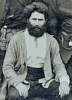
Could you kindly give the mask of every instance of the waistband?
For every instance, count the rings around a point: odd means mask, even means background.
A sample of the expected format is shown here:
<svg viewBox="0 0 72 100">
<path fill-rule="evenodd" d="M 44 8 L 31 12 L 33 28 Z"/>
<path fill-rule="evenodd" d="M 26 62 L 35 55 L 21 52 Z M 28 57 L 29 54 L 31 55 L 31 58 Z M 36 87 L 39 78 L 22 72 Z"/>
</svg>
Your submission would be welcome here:
<svg viewBox="0 0 72 100">
<path fill-rule="evenodd" d="M 27 73 L 26 80 L 29 81 L 37 81 L 37 80 L 45 77 L 44 73 L 44 69 L 42 68 L 36 68 L 29 66 L 27 66 Z"/>
</svg>

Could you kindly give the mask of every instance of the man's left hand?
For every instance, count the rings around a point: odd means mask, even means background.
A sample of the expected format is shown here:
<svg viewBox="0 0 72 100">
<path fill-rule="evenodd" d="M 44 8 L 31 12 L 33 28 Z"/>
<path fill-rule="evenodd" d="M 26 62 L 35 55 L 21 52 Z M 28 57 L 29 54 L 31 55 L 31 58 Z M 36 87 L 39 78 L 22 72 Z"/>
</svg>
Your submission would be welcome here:
<svg viewBox="0 0 72 100">
<path fill-rule="evenodd" d="M 66 82 L 61 82 L 59 88 L 59 94 L 61 98 L 64 96 L 69 94 L 70 90 L 69 84 Z"/>
</svg>

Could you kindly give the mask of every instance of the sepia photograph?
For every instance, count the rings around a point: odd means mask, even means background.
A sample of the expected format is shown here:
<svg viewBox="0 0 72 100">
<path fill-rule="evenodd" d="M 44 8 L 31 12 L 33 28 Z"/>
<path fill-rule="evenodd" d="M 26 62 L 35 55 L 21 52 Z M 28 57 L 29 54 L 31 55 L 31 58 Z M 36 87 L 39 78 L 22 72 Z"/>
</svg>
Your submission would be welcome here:
<svg viewBox="0 0 72 100">
<path fill-rule="evenodd" d="M 0 100 L 72 100 L 72 0 L 0 0 Z"/>
</svg>

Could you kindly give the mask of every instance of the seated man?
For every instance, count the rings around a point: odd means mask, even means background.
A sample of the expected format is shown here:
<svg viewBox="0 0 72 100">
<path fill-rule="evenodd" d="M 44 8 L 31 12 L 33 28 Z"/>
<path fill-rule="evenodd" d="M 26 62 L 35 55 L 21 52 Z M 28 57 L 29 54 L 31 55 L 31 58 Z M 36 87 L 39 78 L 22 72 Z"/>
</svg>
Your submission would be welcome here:
<svg viewBox="0 0 72 100">
<path fill-rule="evenodd" d="M 6 79 L 8 83 L 8 91 L 7 100 L 33 100 L 34 97 L 37 97 L 44 98 L 44 100 L 61 100 L 63 96 L 68 95 L 70 90 L 69 83 L 70 83 L 69 76 L 68 76 L 65 68 L 60 57 L 59 51 L 59 47 L 57 42 L 54 37 L 50 35 L 46 32 L 46 28 L 48 19 L 48 7 L 44 4 L 40 2 L 33 2 L 33 3 L 25 7 L 22 17 L 22 18 L 26 18 L 27 22 L 26 27 L 24 30 L 18 32 L 11 40 L 8 47 L 5 57 L 3 67 L 3 72 Z"/>
<path fill-rule="evenodd" d="M 62 26 L 62 30 L 60 32 L 58 39 L 59 44 L 60 48 L 60 52 L 61 56 L 62 59 L 64 64 L 65 64 L 67 71 L 68 74 L 70 78 L 70 91 L 71 89 L 70 95 L 64 100 L 71 100 L 72 98 L 72 20 L 70 19 L 67 20 L 66 18 L 62 23 L 61 28 Z"/>
</svg>

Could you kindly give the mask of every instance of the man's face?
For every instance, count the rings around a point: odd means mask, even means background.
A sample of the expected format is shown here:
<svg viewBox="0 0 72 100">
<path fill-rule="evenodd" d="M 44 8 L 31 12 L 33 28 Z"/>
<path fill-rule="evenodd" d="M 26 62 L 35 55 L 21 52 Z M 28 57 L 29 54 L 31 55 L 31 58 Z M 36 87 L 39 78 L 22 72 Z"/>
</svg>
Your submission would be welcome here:
<svg viewBox="0 0 72 100">
<path fill-rule="evenodd" d="M 42 27 L 44 25 L 45 21 L 45 19 L 44 14 L 40 13 L 35 11 L 35 12 L 32 13 L 29 19 L 29 23 L 30 21 L 31 25 L 36 26 Z"/>
<path fill-rule="evenodd" d="M 28 21 L 28 27 L 30 34 L 31 35 L 37 37 L 38 37 L 42 36 L 45 30 L 45 24 L 46 22 L 44 14 L 40 13 L 36 11 L 34 11 L 31 15 Z"/>
</svg>

